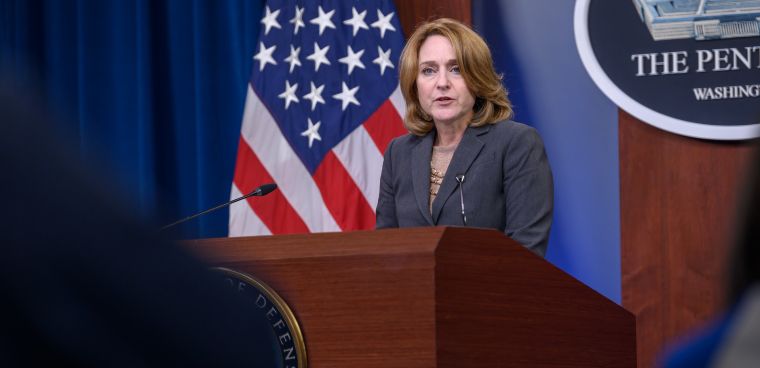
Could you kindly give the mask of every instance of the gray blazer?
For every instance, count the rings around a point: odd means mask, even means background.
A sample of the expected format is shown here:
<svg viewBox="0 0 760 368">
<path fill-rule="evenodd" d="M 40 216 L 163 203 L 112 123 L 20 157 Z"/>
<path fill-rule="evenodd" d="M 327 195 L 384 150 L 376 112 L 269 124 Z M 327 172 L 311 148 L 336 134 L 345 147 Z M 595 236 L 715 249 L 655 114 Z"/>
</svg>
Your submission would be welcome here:
<svg viewBox="0 0 760 368">
<path fill-rule="evenodd" d="M 545 254 L 552 220 L 553 200 L 553 184 L 551 171 L 542 141 L 536 130 L 529 126 L 511 121 L 503 121 L 496 124 L 479 127 L 468 127 L 453 156 L 432 207 L 432 216 L 429 209 L 430 166 L 435 130 L 422 137 L 409 134 L 392 140 L 385 153 L 380 186 L 380 192 L 376 213 L 376 228 L 434 226 L 445 225 L 464 226 L 457 175 L 464 175 L 461 193 L 464 198 L 464 208 L 467 221 L 466 226 L 497 229 L 541 256 Z"/>
</svg>

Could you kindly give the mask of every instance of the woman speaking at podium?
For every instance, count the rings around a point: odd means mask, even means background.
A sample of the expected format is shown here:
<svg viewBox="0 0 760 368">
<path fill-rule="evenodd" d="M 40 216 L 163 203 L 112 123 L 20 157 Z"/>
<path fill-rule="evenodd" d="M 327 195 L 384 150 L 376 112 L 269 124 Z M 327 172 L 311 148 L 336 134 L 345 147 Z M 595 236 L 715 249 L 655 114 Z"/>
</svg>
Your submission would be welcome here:
<svg viewBox="0 0 760 368">
<path fill-rule="evenodd" d="M 377 210 L 376 228 L 452 225 L 498 229 L 540 256 L 545 255 L 552 218 L 553 198 L 552 175 L 542 141 L 535 129 L 510 120 L 512 109 L 500 76 L 495 72 L 490 52 L 484 40 L 468 27 L 454 20 L 444 18 L 422 24 L 411 36 L 402 52 L 399 64 L 400 86 L 407 105 L 404 122 L 409 134 L 394 139 L 385 151 Z"/>
</svg>

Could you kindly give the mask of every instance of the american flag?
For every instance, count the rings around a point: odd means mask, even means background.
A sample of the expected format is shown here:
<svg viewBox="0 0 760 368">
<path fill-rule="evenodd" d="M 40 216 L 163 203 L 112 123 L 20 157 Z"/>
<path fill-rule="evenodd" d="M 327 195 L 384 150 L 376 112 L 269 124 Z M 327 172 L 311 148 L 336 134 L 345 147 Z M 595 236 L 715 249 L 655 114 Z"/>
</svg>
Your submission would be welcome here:
<svg viewBox="0 0 760 368">
<path fill-rule="evenodd" d="M 268 1 L 265 8 L 246 99 L 231 197 L 236 198 L 264 183 L 275 182 L 280 189 L 265 197 L 253 197 L 230 207 L 229 236 L 356 230 L 373 228 L 384 151 L 392 138 L 405 133 L 402 122 L 405 105 L 398 86 L 397 61 L 403 46 L 403 37 L 393 1 Z"/>
</svg>

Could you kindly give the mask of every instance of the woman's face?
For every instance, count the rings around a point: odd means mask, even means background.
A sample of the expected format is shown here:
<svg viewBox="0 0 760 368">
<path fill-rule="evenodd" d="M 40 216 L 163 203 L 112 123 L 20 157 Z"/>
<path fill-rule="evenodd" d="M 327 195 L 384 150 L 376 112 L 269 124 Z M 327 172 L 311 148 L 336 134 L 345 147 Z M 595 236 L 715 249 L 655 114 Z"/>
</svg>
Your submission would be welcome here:
<svg viewBox="0 0 760 368">
<path fill-rule="evenodd" d="M 454 125 L 468 125 L 473 114 L 474 97 L 470 92 L 460 72 L 460 67 L 457 62 L 455 51 L 447 38 L 439 35 L 431 35 L 423 43 L 418 54 L 419 68 L 416 83 L 420 105 L 426 113 L 432 117 L 435 124 Z"/>
</svg>

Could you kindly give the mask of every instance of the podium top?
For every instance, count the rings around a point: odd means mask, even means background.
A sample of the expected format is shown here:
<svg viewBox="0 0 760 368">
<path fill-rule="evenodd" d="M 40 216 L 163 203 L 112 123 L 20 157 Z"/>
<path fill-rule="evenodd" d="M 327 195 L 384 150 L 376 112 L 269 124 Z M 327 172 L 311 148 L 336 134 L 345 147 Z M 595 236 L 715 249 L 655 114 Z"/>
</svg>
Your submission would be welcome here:
<svg viewBox="0 0 760 368">
<path fill-rule="evenodd" d="M 303 234 L 292 234 L 269 236 L 258 236 L 227 238 L 216 238 L 189 240 L 185 242 L 190 248 L 199 251 L 207 258 L 204 249 L 213 248 L 223 248 L 233 253 L 225 255 L 224 259 L 248 259 L 269 260 L 273 259 L 348 256 L 354 255 L 431 253 L 446 243 L 441 242 L 446 236 L 467 237 L 472 239 L 484 237 L 509 243 L 511 247 L 521 246 L 500 232 L 492 229 L 441 226 L 433 227 L 404 228 L 345 232 L 334 232 Z M 214 251 L 211 259 L 218 260 L 219 252 Z"/>
</svg>

